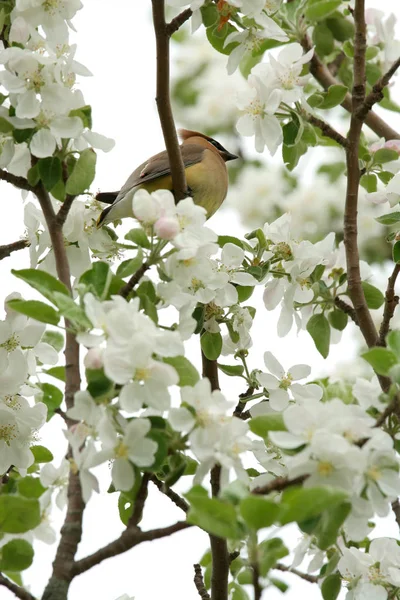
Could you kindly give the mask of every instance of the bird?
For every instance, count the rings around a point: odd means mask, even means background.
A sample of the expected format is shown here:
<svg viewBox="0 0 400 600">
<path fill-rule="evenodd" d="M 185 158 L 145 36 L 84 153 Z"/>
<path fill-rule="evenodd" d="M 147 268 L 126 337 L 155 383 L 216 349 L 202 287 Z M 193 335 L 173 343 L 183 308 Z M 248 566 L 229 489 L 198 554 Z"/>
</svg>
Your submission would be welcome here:
<svg viewBox="0 0 400 600">
<path fill-rule="evenodd" d="M 228 176 L 225 163 L 239 157 L 227 150 L 216 140 L 202 133 L 181 128 L 178 132 L 182 143 L 180 147 L 185 169 L 188 191 L 196 204 L 205 208 L 207 212 L 207 218 L 211 217 L 221 205 L 227 195 L 228 185 Z M 128 217 L 134 217 L 132 206 L 132 199 L 135 192 L 141 188 L 151 192 L 161 189 L 173 190 L 169 161 L 167 150 L 153 156 L 136 168 L 124 184 L 119 192 L 99 192 L 96 196 L 97 200 L 111 205 L 101 212 L 97 222 L 98 228 L 110 222 Z"/>
</svg>

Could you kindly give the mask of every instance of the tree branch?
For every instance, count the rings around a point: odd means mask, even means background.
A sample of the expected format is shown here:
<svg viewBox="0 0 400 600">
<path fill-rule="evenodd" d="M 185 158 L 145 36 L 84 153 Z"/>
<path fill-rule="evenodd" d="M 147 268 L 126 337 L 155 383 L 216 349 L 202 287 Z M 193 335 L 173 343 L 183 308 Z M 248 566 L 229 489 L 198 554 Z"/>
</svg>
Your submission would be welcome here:
<svg viewBox="0 0 400 600">
<path fill-rule="evenodd" d="M 318 578 L 319 577 L 304 573 L 294 568 L 292 568 L 280 563 L 277 563 L 273 568 L 280 571 L 285 572 L 292 573 L 305 580 L 311 583 L 318 583 Z"/>
<path fill-rule="evenodd" d="M 379 345 L 383 346 L 387 345 L 385 339 L 389 331 L 390 326 L 390 322 L 394 314 L 396 308 L 399 303 L 399 297 L 395 293 L 395 286 L 397 277 L 400 271 L 400 264 L 395 264 L 395 266 L 391 276 L 388 279 L 388 284 L 385 295 L 385 301 L 383 317 L 379 332 Z"/>
<path fill-rule="evenodd" d="M 211 600 L 211 598 L 206 589 L 204 583 L 201 566 L 200 564 L 195 564 L 193 565 L 195 573 L 194 578 L 194 582 L 199 595 L 202 600 Z"/>
<path fill-rule="evenodd" d="M 353 321 L 356 325 L 359 325 L 357 317 L 356 312 L 353 307 L 348 304 L 339 297 L 335 297 L 335 306 L 348 315 Z"/>
<path fill-rule="evenodd" d="M 261 495 L 269 494 L 274 491 L 280 492 L 287 488 L 292 486 L 301 484 L 307 479 L 308 475 L 303 475 L 290 480 L 288 477 L 278 477 L 273 480 L 264 486 L 255 488 L 252 490 L 252 494 Z"/>
<path fill-rule="evenodd" d="M 150 268 L 151 264 L 145 261 L 138 270 L 134 273 L 126 284 L 122 287 L 118 293 L 120 295 L 126 299 L 133 290 L 140 280 L 146 271 Z"/>
<path fill-rule="evenodd" d="M 344 148 L 346 148 L 348 143 L 346 138 L 324 121 L 310 114 L 303 110 L 302 114 L 307 121 L 314 126 L 318 127 L 322 132 L 325 137 L 328 137 L 336 142 Z"/>
<path fill-rule="evenodd" d="M 170 487 L 165 487 L 165 484 L 161 481 L 154 475 L 150 476 L 150 481 L 158 488 L 160 492 L 167 496 L 174 504 L 184 512 L 187 513 L 189 509 L 189 504 Z"/>
<path fill-rule="evenodd" d="M 347 172 L 347 180 L 346 201 L 344 219 L 344 241 L 346 256 L 349 294 L 352 301 L 359 326 L 369 348 L 378 344 L 378 335 L 365 299 L 364 291 L 361 284 L 360 265 L 357 236 L 358 232 L 357 227 L 358 195 L 360 175 L 359 160 L 359 147 L 362 123 L 356 116 L 359 108 L 364 103 L 365 93 L 365 59 L 366 45 L 365 0 L 356 0 L 354 14 L 355 28 L 354 51 L 354 70 L 353 77 L 354 81 L 352 93 L 352 112 L 346 152 Z"/>
<path fill-rule="evenodd" d="M 16 584 L 4 576 L 0 572 L 0 585 L 6 588 L 12 592 L 15 596 L 21 600 L 35 600 L 35 597 L 26 590 Z"/>
<path fill-rule="evenodd" d="M 400 529 L 400 504 L 399 499 L 396 499 L 392 504 L 392 509 L 395 516 L 395 519 Z"/>
<path fill-rule="evenodd" d="M 171 37 L 188 19 L 192 16 L 193 12 L 190 8 L 187 8 L 178 15 L 166 26 L 166 30 L 169 37 Z"/>
<path fill-rule="evenodd" d="M 53 565 L 53 572 L 44 592 L 42 600 L 66 600 L 70 583 L 72 579 L 72 570 L 73 562 L 82 534 L 82 522 L 84 507 L 79 476 L 71 470 L 69 476 L 67 513 L 61 532 L 61 536 Z M 56 268 L 59 279 L 64 283 L 72 296 L 70 270 L 63 239 L 62 225 L 59 224 L 48 193 L 40 183 L 34 190 L 43 212 L 49 232 L 56 263 Z M 66 368 L 65 401 L 68 409 L 73 406 L 75 392 L 79 390 L 80 383 L 79 347 L 69 321 L 65 318 L 66 336 L 65 356 Z"/>
<path fill-rule="evenodd" d="M 210 534 L 210 541 L 212 560 L 211 589 L 211 596 L 212 600 L 228 600 L 229 555 L 226 540 Z M 202 351 L 202 371 L 203 377 L 208 378 L 210 382 L 212 390 L 220 390 L 218 372 L 217 360 L 209 360 Z M 215 465 L 211 471 L 211 488 L 213 497 L 218 496 L 220 489 L 220 479 L 221 469 L 220 465 Z"/>
<path fill-rule="evenodd" d="M 70 210 L 73 202 L 77 196 L 67 195 L 64 201 L 57 214 L 57 222 L 59 226 L 63 226 L 66 220 Z"/>
<path fill-rule="evenodd" d="M 243 420 L 246 420 L 246 418 L 250 418 L 250 415 L 249 411 L 244 411 L 246 404 L 246 400 L 247 398 L 252 396 L 254 392 L 254 388 L 250 386 L 245 392 L 239 395 L 239 401 L 234 411 L 233 416 L 240 418 Z M 248 417 L 246 413 L 249 413 Z"/>
<path fill-rule="evenodd" d="M 323 63 L 315 52 L 310 62 L 310 72 L 325 90 L 331 86 L 339 83 L 328 69 Z M 400 134 L 389 126 L 388 124 L 375 113 L 371 111 L 366 117 L 365 122 L 371 130 L 375 132 L 380 137 L 384 137 L 385 140 L 400 139 Z M 352 98 L 350 94 L 346 94 L 341 106 L 351 113 L 352 111 Z M 301 41 L 304 50 L 307 52 L 313 47 L 310 38 L 306 35 Z"/>
<path fill-rule="evenodd" d="M 106 559 L 114 557 L 124 553 L 142 542 L 151 541 L 165 537 L 182 530 L 193 526 L 188 523 L 180 521 L 172 525 L 162 528 L 152 530 L 145 532 L 141 531 L 137 526 L 127 527 L 117 539 L 90 555 L 74 563 L 73 570 L 73 577 L 85 572 Z"/>
<path fill-rule="evenodd" d="M 29 240 L 24 239 L 26 240 L 19 240 L 13 243 L 5 245 L 0 246 L 0 260 L 2 260 L 10 256 L 12 252 L 19 250 L 24 249 L 30 246 L 30 244 Z"/>
<path fill-rule="evenodd" d="M 383 91 L 385 87 L 389 84 L 390 80 L 394 74 L 400 66 L 400 56 L 392 65 L 389 69 L 378 81 L 373 87 L 371 91 L 365 99 L 363 103 L 359 108 L 357 112 L 357 118 L 364 121 L 372 107 L 375 103 L 379 102 L 384 98 Z"/>
<path fill-rule="evenodd" d="M 16 187 L 27 191 L 34 192 L 34 189 L 28 182 L 24 177 L 14 175 L 0 168 L 0 179 L 12 184 Z"/>
<path fill-rule="evenodd" d="M 252 581 L 254 592 L 254 600 L 261 600 L 262 594 L 262 588 L 260 584 L 259 578 L 260 576 L 258 563 L 256 562 L 251 565 L 252 571 Z"/>
<path fill-rule="evenodd" d="M 156 100 L 159 116 L 169 160 L 174 194 L 177 201 L 181 200 L 188 195 L 187 188 L 184 165 L 179 145 L 172 112 L 170 100 L 170 84 L 169 43 L 170 37 L 165 19 L 165 4 L 164 0 L 152 0 L 153 17 L 154 29 L 156 38 L 157 60 L 157 87 Z"/>
</svg>

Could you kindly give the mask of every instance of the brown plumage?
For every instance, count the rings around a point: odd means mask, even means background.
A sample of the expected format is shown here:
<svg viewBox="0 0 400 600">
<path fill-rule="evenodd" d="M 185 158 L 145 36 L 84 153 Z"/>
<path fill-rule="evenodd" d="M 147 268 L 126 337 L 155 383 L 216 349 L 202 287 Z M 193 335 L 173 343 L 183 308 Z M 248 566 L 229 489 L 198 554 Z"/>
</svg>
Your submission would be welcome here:
<svg viewBox="0 0 400 600">
<path fill-rule="evenodd" d="M 216 140 L 198 132 L 181 129 L 178 134 L 183 141 L 180 147 L 184 164 L 188 187 L 195 203 L 206 208 L 208 217 L 215 213 L 226 197 L 228 186 L 228 177 L 225 162 L 238 158 L 220 145 Z M 160 189 L 172 190 L 172 181 L 167 151 L 163 151 L 155 155 L 137 167 L 128 179 L 119 192 L 109 192 L 99 193 L 96 197 L 99 201 L 111 204 L 112 205 L 103 210 L 98 221 L 98 226 L 119 219 L 127 217 L 133 217 L 132 206 L 132 199 L 135 192 L 139 189 L 145 189 L 150 192 Z"/>
</svg>

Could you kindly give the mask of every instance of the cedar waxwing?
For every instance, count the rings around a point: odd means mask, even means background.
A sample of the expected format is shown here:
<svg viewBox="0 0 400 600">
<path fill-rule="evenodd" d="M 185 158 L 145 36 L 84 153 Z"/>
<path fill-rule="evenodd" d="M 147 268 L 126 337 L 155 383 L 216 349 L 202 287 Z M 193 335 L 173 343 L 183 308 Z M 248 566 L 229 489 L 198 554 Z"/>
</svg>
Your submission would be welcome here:
<svg viewBox="0 0 400 600">
<path fill-rule="evenodd" d="M 196 204 L 204 207 L 207 211 L 207 219 L 213 215 L 225 199 L 228 187 L 228 177 L 225 162 L 239 158 L 235 155 L 230 153 L 217 141 L 201 133 L 182 129 L 178 132 L 183 142 L 180 146 L 185 169 L 187 183 L 190 194 Z M 119 192 L 106 192 L 97 194 L 96 199 L 112 205 L 103 210 L 96 225 L 100 226 L 115 220 L 127 217 L 133 217 L 132 200 L 134 193 L 139 189 L 144 189 L 151 192 L 161 189 L 172 190 L 172 181 L 167 150 L 155 155 L 140 165 L 130 176 Z"/>
</svg>

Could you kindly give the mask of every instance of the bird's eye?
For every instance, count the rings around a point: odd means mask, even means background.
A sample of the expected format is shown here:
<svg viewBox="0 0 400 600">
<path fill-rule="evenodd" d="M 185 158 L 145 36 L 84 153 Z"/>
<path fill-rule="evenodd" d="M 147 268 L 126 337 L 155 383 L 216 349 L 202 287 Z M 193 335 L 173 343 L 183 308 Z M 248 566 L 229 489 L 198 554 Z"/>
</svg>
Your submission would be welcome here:
<svg viewBox="0 0 400 600">
<path fill-rule="evenodd" d="M 225 148 L 217 141 L 215 140 L 210 138 L 209 140 L 212 145 L 217 149 L 222 152 L 226 152 Z"/>
</svg>

